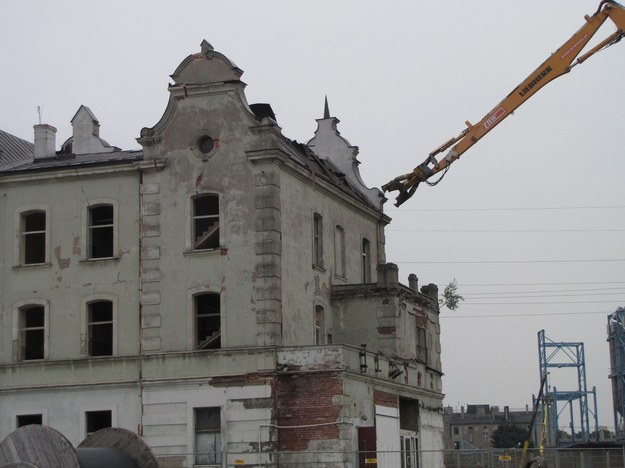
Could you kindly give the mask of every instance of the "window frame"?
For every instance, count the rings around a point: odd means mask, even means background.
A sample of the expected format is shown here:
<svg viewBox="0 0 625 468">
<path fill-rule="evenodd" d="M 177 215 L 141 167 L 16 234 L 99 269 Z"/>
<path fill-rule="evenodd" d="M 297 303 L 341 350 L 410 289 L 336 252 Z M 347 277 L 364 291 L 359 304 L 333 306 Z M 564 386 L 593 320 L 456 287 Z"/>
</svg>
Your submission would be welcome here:
<svg viewBox="0 0 625 468">
<path fill-rule="evenodd" d="M 83 426 L 81 432 L 84 434 L 85 438 L 92 434 L 98 430 L 110 427 L 116 427 L 116 413 L 113 409 L 109 408 L 94 408 L 92 409 L 86 409 L 82 411 L 81 425 Z M 94 431 L 89 432 L 89 426 L 88 415 L 96 413 L 104 413 L 108 412 L 110 416 L 110 425 L 101 427 L 101 428 Z"/>
<path fill-rule="evenodd" d="M 326 316 L 325 309 L 321 304 L 316 304 L 314 310 L 314 345 L 322 345 L 327 344 L 326 331 Z"/>
<path fill-rule="evenodd" d="M 346 262 L 345 239 L 345 230 L 342 226 L 337 224 L 335 227 L 335 276 L 340 277 L 338 278 L 346 279 Z"/>
<path fill-rule="evenodd" d="M 16 260 L 15 264 L 21 267 L 32 267 L 46 265 L 50 265 L 50 212 L 49 207 L 42 205 L 30 205 L 21 208 L 16 211 L 15 225 L 16 227 Z M 44 234 L 43 247 L 43 262 L 26 262 L 25 223 L 25 218 L 30 215 L 41 213 L 45 214 L 45 230 L 29 231 L 29 235 Z"/>
<path fill-rule="evenodd" d="M 192 295 L 192 337 L 192 349 L 199 351 L 224 349 L 224 339 L 222 298 L 220 293 L 213 291 L 208 291 L 204 290 L 196 293 Z M 209 319 L 217 317 L 219 321 L 218 333 L 207 339 L 200 341 L 198 324 L 200 319 Z M 218 299 L 219 313 L 204 313 L 200 316 L 198 313 L 198 299 L 203 296 L 211 296 Z"/>
<path fill-rule="evenodd" d="M 81 354 L 85 357 L 91 358 L 110 357 L 118 355 L 118 298 L 110 294 L 98 294 L 82 298 L 81 303 Z M 111 304 L 112 316 L 112 332 L 111 343 L 112 353 L 109 355 L 91 355 L 90 330 L 90 309 L 91 305 L 99 302 L 107 302 Z"/>
<path fill-rule="evenodd" d="M 312 229 L 312 262 L 315 267 L 323 268 L 324 263 L 323 261 L 324 257 L 323 246 L 323 216 L 317 212 L 313 212 Z"/>
<path fill-rule="evenodd" d="M 362 283 L 370 283 L 372 280 L 371 272 L 372 274 L 371 263 L 371 243 L 368 238 L 364 237 L 361 240 L 361 275 Z"/>
<path fill-rule="evenodd" d="M 49 349 L 49 303 L 46 301 L 35 299 L 18 302 L 14 307 L 13 314 L 12 339 L 13 337 L 13 360 L 16 362 L 39 362 L 48 359 Z M 36 307 L 43 309 L 43 327 L 32 327 L 31 330 L 39 329 L 43 329 L 43 357 L 34 359 L 25 359 L 25 338 L 23 333 L 24 329 L 23 325 L 24 321 L 23 316 L 26 311 Z"/>
<path fill-rule="evenodd" d="M 416 327 L 416 347 L 415 345 L 416 353 L 416 360 L 423 363 L 427 364 L 428 353 L 427 344 L 427 332 L 426 328 L 422 327 Z"/>
<path fill-rule="evenodd" d="M 221 466 L 223 457 L 222 458 L 223 446 L 223 432 L 222 428 L 223 424 L 222 410 L 221 407 L 205 407 L 193 407 L 193 466 Z M 219 427 L 199 428 L 198 425 L 199 420 L 198 413 L 204 410 L 211 410 L 219 414 Z M 211 434 L 217 437 L 214 439 L 215 452 L 205 452 L 207 459 L 205 460 L 199 458 L 201 455 L 198 449 L 198 436 L 202 434 Z M 214 458 L 211 459 L 211 453 Z"/>
<path fill-rule="evenodd" d="M 115 259 L 119 259 L 119 206 L 117 200 L 109 199 L 94 199 L 84 206 L 83 215 L 83 237 L 81 241 L 82 257 L 84 261 L 95 262 Z M 111 256 L 92 256 L 93 229 L 106 229 L 111 229 L 112 243 L 112 249 Z M 91 218 L 92 210 L 103 206 L 108 206 L 112 207 L 113 213 L 113 217 L 112 224 L 100 225 L 94 228 L 91 223 Z"/>
<path fill-rule="evenodd" d="M 190 198 L 189 219 L 189 228 L 188 243 L 187 247 L 188 251 L 197 252 L 211 252 L 220 250 L 223 244 L 222 239 L 222 223 L 223 218 L 222 213 L 222 198 L 220 194 L 215 192 L 204 192 L 196 195 Z M 216 242 L 211 242 L 209 247 L 200 248 L 198 238 L 196 234 L 197 226 L 197 220 L 210 220 L 217 219 L 217 225 L 215 229 L 213 224 L 210 228 L 215 232 L 209 232 L 205 239 L 206 243 L 209 239 L 216 238 Z M 197 209 L 197 201 L 203 199 L 208 199 L 210 198 L 215 199 L 217 203 L 217 208 L 216 213 L 196 215 Z"/>
</svg>

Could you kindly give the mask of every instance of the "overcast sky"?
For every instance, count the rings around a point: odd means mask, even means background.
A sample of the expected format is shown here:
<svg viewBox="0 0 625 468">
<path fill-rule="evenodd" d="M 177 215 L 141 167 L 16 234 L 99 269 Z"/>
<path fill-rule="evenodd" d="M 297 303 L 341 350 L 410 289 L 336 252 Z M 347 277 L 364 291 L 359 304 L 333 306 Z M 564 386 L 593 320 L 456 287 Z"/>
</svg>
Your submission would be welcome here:
<svg viewBox="0 0 625 468">
<path fill-rule="evenodd" d="M 70 121 L 80 104 L 89 106 L 101 123 L 100 136 L 122 149 L 134 149 L 141 128 L 156 125 L 167 104 L 169 76 L 187 55 L 198 52 L 204 38 L 243 69 L 248 102 L 270 102 L 286 137 L 306 143 L 311 137 L 322 114 L 325 94 L 343 136 L 360 149 L 361 173 L 368 186 L 379 186 L 419 164 L 431 150 L 463 130 L 466 119 L 475 124 L 584 23 L 584 15 L 596 12 L 597 0 L 504 0 L 392 1 L 161 1 L 50 1 L 0 0 L 0 129 L 32 142 L 32 126 L 38 122 L 37 106 L 42 106 L 42 121 L 57 127 L 57 147 L 71 135 Z M 443 287 L 455 278 L 466 300 L 458 311 L 441 312 L 445 405 L 487 404 L 515 407 L 529 405 L 539 386 L 537 332 L 543 328 L 553 341 L 584 341 L 588 387 L 597 386 L 600 425 L 613 426 L 606 331 L 607 315 L 625 303 L 625 158 L 623 153 L 625 46 L 619 43 L 552 83 L 465 154 L 437 187 L 420 187 L 414 197 L 397 210 L 388 201 L 386 211 L 393 219 L 387 231 L 387 261 L 398 263 L 403 283 L 414 272 L 422 284 L 435 283 Z M 576 388 L 576 378 L 554 371 L 551 383 L 561 390 Z M 608 21 L 596 37 L 603 38 L 615 29 Z M 560 424 L 569 424 L 566 410 Z"/>
</svg>

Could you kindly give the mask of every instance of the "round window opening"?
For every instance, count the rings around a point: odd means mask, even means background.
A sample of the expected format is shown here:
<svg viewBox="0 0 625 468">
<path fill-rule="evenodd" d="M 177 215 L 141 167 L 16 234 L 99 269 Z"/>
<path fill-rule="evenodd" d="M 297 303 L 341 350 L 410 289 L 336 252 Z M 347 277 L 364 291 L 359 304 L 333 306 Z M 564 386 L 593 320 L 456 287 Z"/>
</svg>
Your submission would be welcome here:
<svg viewBox="0 0 625 468">
<path fill-rule="evenodd" d="M 199 139 L 198 146 L 199 150 L 204 154 L 208 154 L 209 153 L 213 150 L 214 146 L 214 139 L 209 136 L 204 136 Z"/>
</svg>

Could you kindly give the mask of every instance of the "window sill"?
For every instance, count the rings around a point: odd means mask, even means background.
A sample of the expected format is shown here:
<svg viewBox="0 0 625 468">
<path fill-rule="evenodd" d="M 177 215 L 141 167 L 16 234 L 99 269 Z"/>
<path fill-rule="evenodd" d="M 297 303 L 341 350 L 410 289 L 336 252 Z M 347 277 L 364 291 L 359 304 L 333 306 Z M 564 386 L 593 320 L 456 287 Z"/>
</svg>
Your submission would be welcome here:
<svg viewBox="0 0 625 468">
<path fill-rule="evenodd" d="M 185 250 L 183 251 L 183 255 L 188 256 L 198 256 L 217 255 L 221 255 L 222 248 L 221 247 L 217 247 L 217 248 L 206 249 L 196 250 Z"/>
<path fill-rule="evenodd" d="M 322 272 L 326 272 L 326 270 L 323 266 L 315 264 L 312 264 L 313 269 L 318 270 Z"/>
<path fill-rule="evenodd" d="M 116 262 L 120 260 L 120 257 L 115 256 L 115 257 L 92 258 L 84 259 L 79 261 L 80 264 L 98 264 L 103 263 Z"/>
<path fill-rule="evenodd" d="M 13 266 L 12 269 L 15 270 L 30 269 L 47 268 L 52 266 L 52 264 L 48 262 L 44 262 L 46 263 L 28 264 L 21 264 Z"/>
</svg>

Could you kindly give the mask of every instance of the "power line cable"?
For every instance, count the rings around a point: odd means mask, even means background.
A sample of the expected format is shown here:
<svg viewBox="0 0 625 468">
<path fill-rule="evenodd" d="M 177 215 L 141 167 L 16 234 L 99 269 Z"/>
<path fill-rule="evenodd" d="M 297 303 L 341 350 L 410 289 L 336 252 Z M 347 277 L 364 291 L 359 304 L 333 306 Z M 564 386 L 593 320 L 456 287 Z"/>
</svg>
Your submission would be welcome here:
<svg viewBox="0 0 625 468">
<path fill-rule="evenodd" d="M 615 258 L 613 259 L 578 259 L 556 260 L 505 260 L 471 261 L 445 261 L 441 260 L 433 261 L 395 261 L 391 263 L 399 264 L 520 264 L 543 263 L 583 263 L 606 262 L 624 262 L 625 258 Z"/>
<path fill-rule="evenodd" d="M 517 211 L 542 211 L 565 210 L 583 210 L 606 209 L 621 209 L 625 208 L 625 205 L 605 205 L 603 206 L 600 205 L 596 206 L 580 206 L 558 207 L 527 207 L 505 208 L 434 208 L 412 209 L 394 209 L 384 210 L 388 213 L 392 212 L 396 213 L 407 212 L 450 212 L 475 211 L 484 212 L 491 211 L 495 212 L 500 211 L 508 212 Z"/>
</svg>

